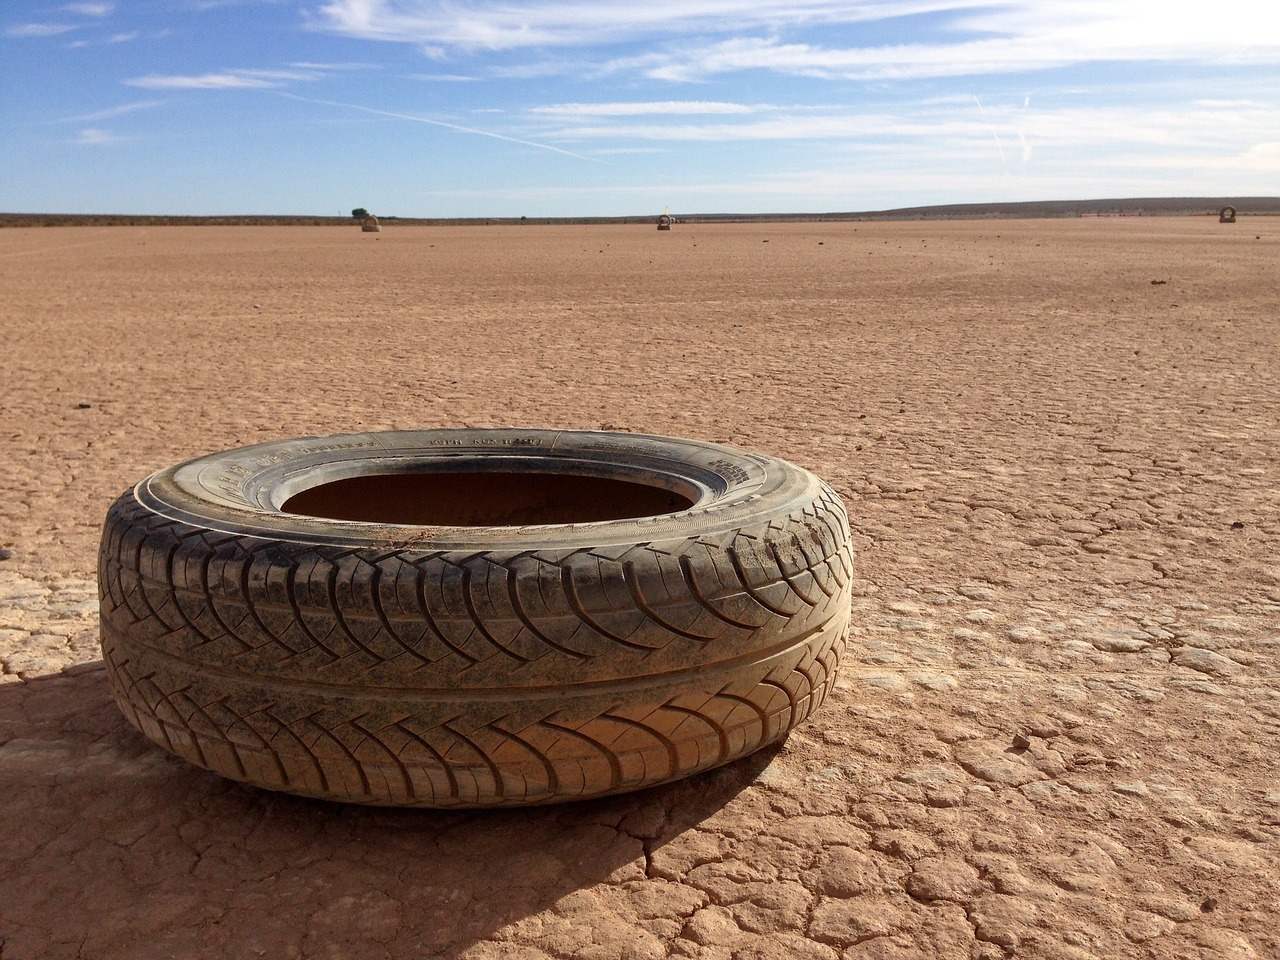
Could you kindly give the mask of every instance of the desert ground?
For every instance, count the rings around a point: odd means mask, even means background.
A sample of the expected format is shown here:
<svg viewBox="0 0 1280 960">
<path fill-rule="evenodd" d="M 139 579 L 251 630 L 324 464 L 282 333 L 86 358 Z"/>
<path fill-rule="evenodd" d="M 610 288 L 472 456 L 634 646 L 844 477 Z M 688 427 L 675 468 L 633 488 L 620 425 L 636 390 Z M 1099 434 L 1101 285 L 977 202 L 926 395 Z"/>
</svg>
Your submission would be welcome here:
<svg viewBox="0 0 1280 960">
<path fill-rule="evenodd" d="M 1142 218 L 1062 220 L 641 226 L 359 227 L 78 227 L 0 231 L 0 957 L 19 958 L 657 958 L 1215 958 L 1280 958 L 1280 219 Z M 685 782 L 606 800 L 512 812 L 382 810 L 316 802 L 234 784 L 172 758 L 131 730 L 112 702 L 98 647 L 96 553 L 103 516 L 115 496 L 156 469 L 212 451 L 278 438 L 377 429 L 504 425 L 622 430 L 720 440 L 783 457 L 819 473 L 843 496 L 853 519 L 857 579 L 848 655 L 834 696 L 781 747 Z"/>
</svg>

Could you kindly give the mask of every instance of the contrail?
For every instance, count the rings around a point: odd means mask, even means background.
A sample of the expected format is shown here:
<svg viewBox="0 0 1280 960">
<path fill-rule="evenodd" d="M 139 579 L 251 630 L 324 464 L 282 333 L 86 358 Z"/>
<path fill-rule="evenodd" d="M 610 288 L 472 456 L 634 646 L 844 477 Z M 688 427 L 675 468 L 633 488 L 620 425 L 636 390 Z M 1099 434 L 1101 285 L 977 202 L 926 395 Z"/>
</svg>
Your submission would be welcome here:
<svg viewBox="0 0 1280 960">
<path fill-rule="evenodd" d="M 1002 165 L 1007 165 L 1002 143 L 998 135 L 993 130 L 992 135 L 997 145 L 998 151 L 1001 157 Z M 977 104 L 984 119 L 987 119 L 986 111 L 977 95 L 971 95 Z"/>
<path fill-rule="evenodd" d="M 579 154 L 547 144 L 517 138 L 489 131 L 417 116 L 381 110 L 359 105 L 304 97 L 282 92 L 277 95 L 303 102 L 355 110 L 371 114 L 437 126 L 464 133 L 482 136 L 537 148 L 579 159 L 601 163 L 605 161 Z"/>
</svg>

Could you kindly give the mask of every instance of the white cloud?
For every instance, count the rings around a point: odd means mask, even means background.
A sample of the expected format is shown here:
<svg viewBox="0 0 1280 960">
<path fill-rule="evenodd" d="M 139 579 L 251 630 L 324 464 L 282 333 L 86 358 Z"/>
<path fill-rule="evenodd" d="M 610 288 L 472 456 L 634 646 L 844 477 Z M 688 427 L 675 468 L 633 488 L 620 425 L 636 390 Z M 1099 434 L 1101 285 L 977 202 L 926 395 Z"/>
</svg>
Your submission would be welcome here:
<svg viewBox="0 0 1280 960">
<path fill-rule="evenodd" d="M 61 9 L 70 12 L 92 17 L 105 17 L 111 14 L 115 7 L 114 3 L 104 2 L 76 2 L 64 4 Z"/>
<path fill-rule="evenodd" d="M 1280 141 L 1258 143 L 1246 150 L 1238 159 L 1240 166 L 1253 169 L 1270 171 L 1274 173 L 1280 170 Z"/>
<path fill-rule="evenodd" d="M 138 39 L 141 35 L 139 31 L 132 31 L 113 34 L 104 38 L 93 40 L 77 40 L 67 44 L 69 48 L 76 49 L 93 46 L 110 45 L 128 42 Z"/>
<path fill-rule="evenodd" d="M 981 121 L 936 121 L 923 118 L 898 118 L 888 114 L 851 114 L 842 115 L 791 115 L 740 123 L 654 123 L 583 125 L 559 128 L 543 134 L 557 140 L 583 140 L 587 139 L 725 142 L 833 139 L 844 140 L 895 137 L 932 137 L 966 135 L 990 136 Z"/>
<path fill-rule="evenodd" d="M 687 82 L 739 71 L 758 70 L 809 77 L 866 81 L 920 79 L 1012 73 L 1103 61 L 1157 61 L 1257 63 L 1280 63 L 1280 40 L 1249 43 L 1216 43 L 1210 38 L 1188 39 L 1182 43 L 1154 43 L 1148 38 L 1116 40 L 1100 29 L 1097 34 L 1049 33 L 975 40 L 959 43 L 915 43 L 890 46 L 833 48 L 806 43 L 788 43 L 776 38 L 735 38 L 672 52 L 650 54 L 640 61 L 624 58 L 605 65 L 613 73 L 633 66 L 653 79 Z"/>
<path fill-rule="evenodd" d="M 753 108 L 744 104 L 707 101 L 660 101 L 654 102 L 570 103 L 548 105 L 534 108 L 532 113 L 567 117 L 661 115 L 735 114 L 747 114 L 753 112 Z"/>
<path fill-rule="evenodd" d="M 420 0 L 329 0 L 312 18 L 312 26 L 349 36 L 419 44 L 443 56 L 449 51 L 506 50 L 658 41 L 658 49 L 607 59 L 608 71 L 640 71 L 657 80 L 686 81 L 742 70 L 763 70 L 805 76 L 867 80 L 941 77 L 1002 73 L 1102 61 L 1175 61 L 1280 64 L 1280 18 L 1262 18 L 1253 0 L 1219 0 L 1212 6 L 1133 0 L 1012 0 L 994 5 L 980 0 L 911 0 L 893 3 L 870 0 L 806 0 L 786 5 L 760 0 L 651 0 L 643 4 L 610 4 L 587 0 L 537 0 L 520 4 L 482 0 L 462 5 Z M 830 28 L 883 20 L 891 30 L 895 20 L 922 13 L 941 14 L 946 27 L 923 41 L 869 45 L 824 45 L 811 39 L 836 32 Z M 694 37 L 698 40 L 680 45 L 679 37 Z M 558 72 L 568 73 L 575 67 L 564 63 Z"/>
<path fill-rule="evenodd" d="M 513 5 L 502 0 L 478 0 L 465 6 L 422 0 L 330 0 L 315 14 L 315 27 L 362 38 L 485 49 L 507 49 L 615 42 L 679 34 L 781 27 L 786 25 L 855 22 L 970 6 L 965 0 L 905 0 L 892 5 L 844 0 L 804 0 L 784 6 L 773 0 L 648 0 L 644 3 L 612 4 L 589 0 L 545 0 Z"/>
<path fill-rule="evenodd" d="M 292 1 L 290 0 L 186 0 L 186 3 L 198 12 L 203 12 L 234 7 L 249 6 L 276 6 Z"/>
<path fill-rule="evenodd" d="M 78 145 L 86 145 L 90 146 L 107 145 L 123 141 L 128 138 L 115 135 L 100 129 L 82 129 L 74 142 Z"/>
<path fill-rule="evenodd" d="M 605 148 L 592 150 L 591 154 L 595 156 L 620 156 L 654 154 L 667 154 L 671 152 L 668 148 L 656 147 L 619 147 L 617 148 Z"/>
<path fill-rule="evenodd" d="M 199 75 L 150 75 L 124 80 L 125 84 L 146 89 L 264 89 L 282 87 L 289 81 L 315 81 L 324 77 L 324 69 L 316 65 L 311 69 L 239 69 Z"/>
<path fill-rule="evenodd" d="M 320 73 L 314 70 L 294 70 L 245 69 L 234 71 L 239 76 L 268 80 L 296 80 L 309 81 L 319 79 Z"/>
<path fill-rule="evenodd" d="M 334 71 L 347 71 L 376 70 L 381 69 L 380 65 L 367 63 L 353 62 L 323 63 L 322 62 L 294 62 L 287 65 L 293 68 L 305 70 Z"/>
<path fill-rule="evenodd" d="M 47 37 L 60 35 L 78 29 L 73 25 L 50 23 L 29 23 L 11 26 L 5 29 L 5 36 L 18 38 L 35 37 Z"/>
<path fill-rule="evenodd" d="M 146 89 L 236 89 L 269 88 L 282 85 L 259 77 L 250 76 L 243 73 L 212 73 L 195 76 L 167 75 L 150 75 L 124 80 L 125 84 Z"/>
<path fill-rule="evenodd" d="M 922 184 L 953 170 L 974 168 L 1011 175 L 1034 173 L 1037 183 L 1045 182 L 1043 196 L 1053 195 L 1045 179 L 1057 170 L 1105 171 L 1110 175 L 1143 169 L 1152 176 L 1178 173 L 1181 191 L 1196 194 L 1205 190 L 1188 188 L 1184 171 L 1243 171 L 1259 175 L 1280 170 L 1280 149 L 1274 134 L 1280 127 L 1280 106 L 1242 102 L 1231 107 L 1174 105 L 1158 108 L 1130 105 L 1032 107 L 1022 95 L 1014 101 L 981 104 L 971 95 L 965 100 L 945 100 L 868 110 L 828 108 L 820 111 L 765 105 L 752 114 L 667 121 L 658 117 L 559 115 L 530 111 L 524 115 L 531 131 L 544 140 L 575 145 L 594 153 L 661 146 L 678 152 L 682 143 L 726 144 L 819 141 L 834 164 L 859 170 L 882 163 L 887 170 L 915 168 Z"/>
<path fill-rule="evenodd" d="M 409 74 L 407 79 L 429 82 L 470 83 L 479 81 L 481 78 L 474 76 L 458 74 Z"/>
<path fill-rule="evenodd" d="M 150 100 L 129 103 L 86 114 L 58 119 L 50 122 L 55 123 L 91 123 L 161 106 L 165 101 L 159 100 Z"/>
</svg>

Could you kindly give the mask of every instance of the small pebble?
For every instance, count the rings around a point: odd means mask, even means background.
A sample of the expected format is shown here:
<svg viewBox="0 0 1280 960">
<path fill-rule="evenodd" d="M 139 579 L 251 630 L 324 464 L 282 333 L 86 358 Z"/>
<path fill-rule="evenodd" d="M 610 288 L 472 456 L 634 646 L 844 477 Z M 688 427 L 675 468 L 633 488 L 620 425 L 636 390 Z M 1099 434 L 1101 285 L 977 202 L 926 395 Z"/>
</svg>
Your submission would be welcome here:
<svg viewBox="0 0 1280 960">
<path fill-rule="evenodd" d="M 12 550 L 5 548 L 0 549 L 0 561 L 8 560 L 12 558 L 13 554 Z"/>
<path fill-rule="evenodd" d="M 1014 734 L 1012 741 L 1013 747 L 1018 750 L 1028 750 L 1032 745 L 1031 740 L 1022 733 Z"/>
<path fill-rule="evenodd" d="M 77 409 L 88 409 L 92 408 L 92 404 L 88 402 L 79 402 L 76 406 Z"/>
</svg>

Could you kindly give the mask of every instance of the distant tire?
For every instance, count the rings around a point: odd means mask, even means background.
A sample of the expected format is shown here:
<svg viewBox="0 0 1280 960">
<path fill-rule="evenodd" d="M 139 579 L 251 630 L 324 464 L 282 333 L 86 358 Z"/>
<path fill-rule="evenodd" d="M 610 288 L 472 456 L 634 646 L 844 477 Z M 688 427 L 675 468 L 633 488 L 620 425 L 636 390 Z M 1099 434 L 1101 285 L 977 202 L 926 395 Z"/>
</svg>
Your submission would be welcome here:
<svg viewBox="0 0 1280 960">
<path fill-rule="evenodd" d="M 155 473 L 119 498 L 108 512 L 99 557 L 102 651 L 117 704 L 138 731 L 176 755 L 231 779 L 306 796 L 367 804 L 440 807 L 529 805 L 607 795 L 656 785 L 730 762 L 782 738 L 819 706 L 831 688 L 842 656 L 850 610 L 852 555 L 846 511 L 834 492 L 811 473 L 780 460 L 712 443 L 628 434 L 537 430 L 437 430 L 343 435 L 276 442 L 215 454 Z"/>
<path fill-rule="evenodd" d="M 1226 206 L 1220 210 L 1219 223 L 1235 223 L 1237 210 L 1231 206 Z"/>
</svg>

